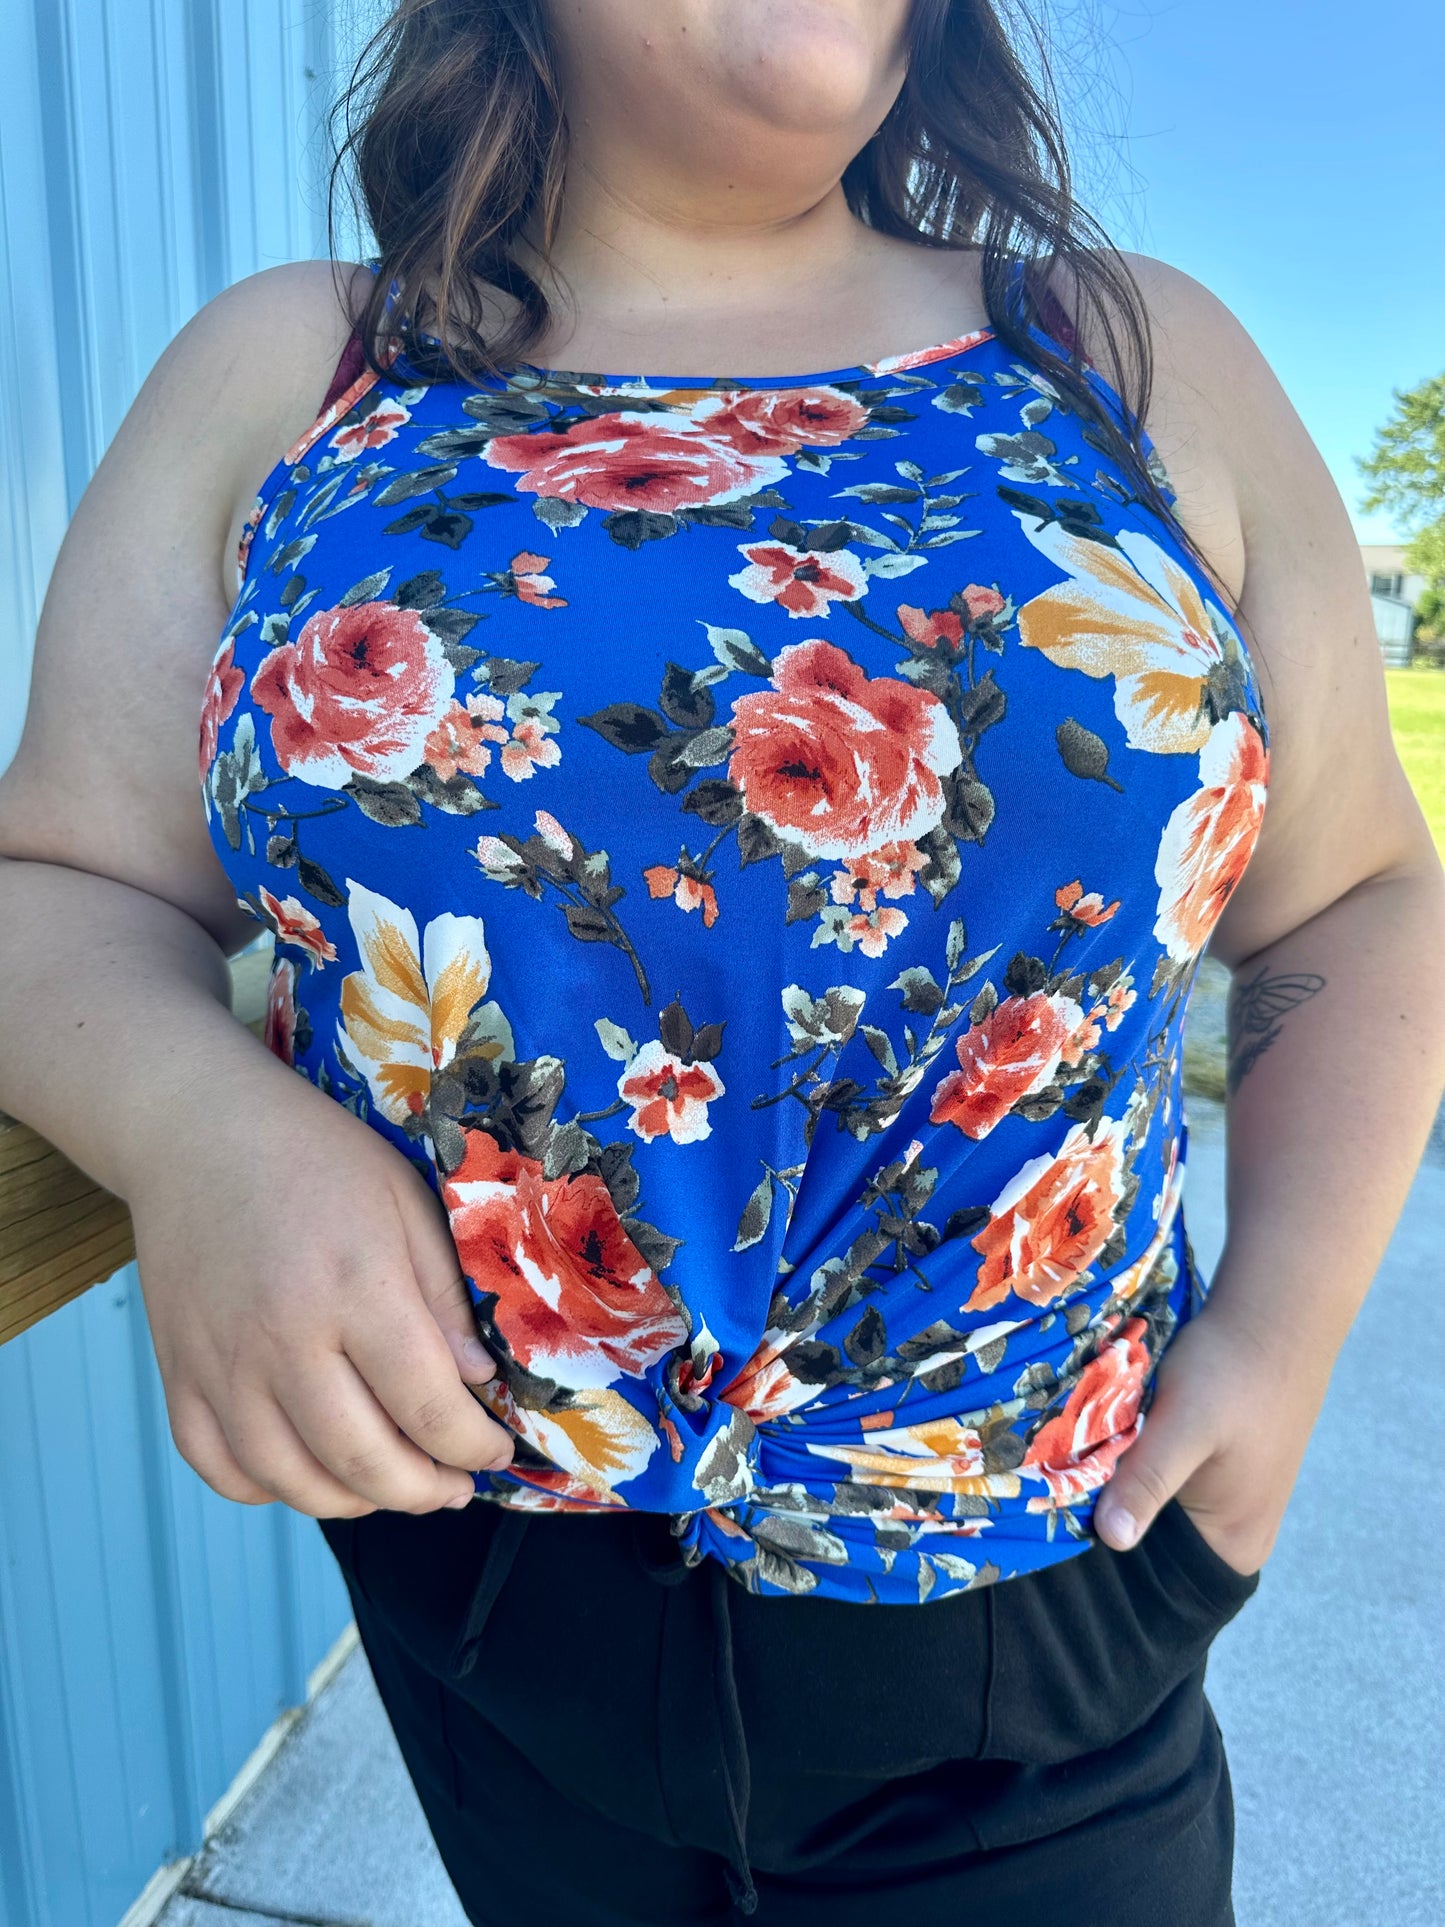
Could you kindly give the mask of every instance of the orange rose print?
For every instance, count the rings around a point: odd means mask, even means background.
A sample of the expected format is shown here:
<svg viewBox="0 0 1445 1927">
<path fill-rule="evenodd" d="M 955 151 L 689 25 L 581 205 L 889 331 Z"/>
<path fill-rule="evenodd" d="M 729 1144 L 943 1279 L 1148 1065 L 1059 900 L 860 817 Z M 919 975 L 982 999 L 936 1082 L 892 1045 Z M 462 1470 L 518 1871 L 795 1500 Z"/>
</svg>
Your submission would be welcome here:
<svg viewBox="0 0 1445 1927">
<path fill-rule="evenodd" d="M 452 701 L 455 677 L 441 645 L 416 612 L 385 601 L 322 610 L 307 621 L 295 640 L 273 649 L 256 670 L 250 689 L 256 705 L 270 715 L 272 744 L 283 771 L 313 785 L 340 787 L 355 773 L 378 779 L 403 778 L 423 761 L 429 735 Z"/>
<path fill-rule="evenodd" d="M 952 1123 L 973 1140 L 983 1139 L 1021 1099 L 1049 1084 L 1085 1019 L 1080 1006 L 1069 997 L 1041 992 L 1007 998 L 985 1019 L 956 1040 L 960 1068 L 945 1077 L 935 1094 L 930 1116 L 933 1123 Z"/>
<path fill-rule="evenodd" d="M 244 673 L 234 665 L 234 641 L 227 641 L 218 652 L 211 666 L 203 695 L 199 734 L 199 776 L 204 783 L 217 752 L 220 726 L 231 716 L 244 681 Z"/>
<path fill-rule="evenodd" d="M 725 1092 L 722 1080 L 708 1062 L 683 1062 L 656 1039 L 640 1047 L 618 1080 L 619 1095 L 632 1107 L 631 1128 L 647 1142 L 665 1135 L 680 1144 L 696 1142 L 711 1134 L 707 1105 Z"/>
<path fill-rule="evenodd" d="M 977 1285 L 964 1308 L 970 1311 L 990 1309 L 1011 1293 L 1043 1307 L 1075 1287 L 1114 1233 L 1114 1212 L 1121 1201 L 1125 1126 L 1117 1119 L 1103 1118 L 1092 1140 L 1081 1122 L 1072 1127 L 1056 1155 L 1036 1158 L 1026 1163 L 992 1205 L 990 1222 L 970 1241 L 983 1259 Z"/>
<path fill-rule="evenodd" d="M 262 1041 L 285 1064 L 294 1065 L 297 1013 L 295 999 L 297 968 L 292 959 L 281 959 L 274 962 L 268 981 Z"/>
<path fill-rule="evenodd" d="M 796 1410 L 820 1395 L 821 1387 L 805 1383 L 793 1377 L 786 1364 L 786 1347 L 779 1347 L 766 1335 L 736 1377 L 720 1393 L 722 1400 L 738 1408 L 760 1423 Z"/>
<path fill-rule="evenodd" d="M 888 677 L 870 678 L 845 652 L 825 642 L 811 641 L 785 647 L 776 658 L 772 689 L 739 697 L 733 711 L 735 746 L 728 768 L 729 779 L 743 791 L 747 806 L 781 836 L 794 839 L 817 857 L 858 858 L 884 845 L 921 836 L 940 822 L 946 807 L 941 777 L 956 768 L 963 752 L 957 730 L 944 705 L 929 692 Z"/>
<path fill-rule="evenodd" d="M 1186 963 L 1201 951 L 1248 863 L 1261 829 L 1268 777 L 1268 750 L 1245 715 L 1236 711 L 1215 726 L 1200 756 L 1201 789 L 1175 808 L 1164 829 L 1154 869 L 1161 893 L 1154 933 L 1175 962 Z"/>
<path fill-rule="evenodd" d="M 707 399 L 695 409 L 694 420 L 701 427 L 747 453 L 789 454 L 803 447 L 834 447 L 851 437 L 868 422 L 868 409 L 840 390 L 828 386 L 736 392 L 719 404 Z"/>
<path fill-rule="evenodd" d="M 326 936 L 319 921 L 294 895 L 279 899 L 263 885 L 258 888 L 258 897 L 271 922 L 278 940 L 305 949 L 312 963 L 317 967 L 337 959 L 336 948 Z"/>
<path fill-rule="evenodd" d="M 337 430 L 330 440 L 338 460 L 350 461 L 387 445 L 410 419 L 410 411 L 403 403 L 386 399 L 355 422 Z"/>
<path fill-rule="evenodd" d="M 1152 1359 L 1142 1340 L 1147 1327 L 1144 1318 L 1132 1316 L 1084 1368 L 1062 1411 L 1045 1423 L 1031 1441 L 1020 1468 L 1023 1475 L 1044 1480 L 1048 1495 L 1029 1499 L 1029 1511 L 1043 1510 L 1057 1504 L 1072 1504 L 1105 1482 L 1118 1458 L 1133 1442 L 1140 1428 L 1139 1406 Z"/>
<path fill-rule="evenodd" d="M 749 567 L 729 577 L 729 583 L 755 603 L 775 602 L 792 617 L 827 617 L 832 600 L 855 600 L 867 591 L 867 574 L 861 561 L 846 549 L 826 552 L 803 551 L 781 542 L 738 545 Z"/>
<path fill-rule="evenodd" d="M 646 510 L 668 514 L 682 508 L 724 503 L 772 484 L 786 475 L 786 466 L 776 454 L 747 452 L 721 433 L 706 432 L 688 419 L 622 412 L 593 421 L 578 422 L 561 433 L 501 435 L 487 444 L 486 459 L 492 466 L 518 472 L 517 490 L 609 511 Z"/>
<path fill-rule="evenodd" d="M 639 1376 L 687 1339 L 687 1327 L 669 1295 L 627 1235 L 602 1178 L 589 1174 L 547 1180 L 535 1159 L 502 1150 L 488 1132 L 468 1131 L 465 1159 L 443 1184 L 442 1193 L 462 1267 L 480 1291 L 497 1293 L 495 1320 L 518 1364 L 528 1372 L 571 1388 L 604 1388 L 620 1375 Z M 563 1423 L 554 1412 L 547 1423 Z"/>
</svg>

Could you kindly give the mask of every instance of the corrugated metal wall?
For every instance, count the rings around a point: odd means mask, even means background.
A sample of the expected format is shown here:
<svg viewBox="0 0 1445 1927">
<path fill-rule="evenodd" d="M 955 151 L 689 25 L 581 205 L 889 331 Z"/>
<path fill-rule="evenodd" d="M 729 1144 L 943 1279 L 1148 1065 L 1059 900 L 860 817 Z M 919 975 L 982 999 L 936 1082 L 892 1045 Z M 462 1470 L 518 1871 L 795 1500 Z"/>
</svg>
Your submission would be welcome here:
<svg viewBox="0 0 1445 1927">
<path fill-rule="evenodd" d="M 158 1866 L 198 1846 L 203 1819 L 278 1713 L 304 1698 L 307 1675 L 347 1623 L 346 1594 L 314 1523 L 281 1507 L 243 1508 L 216 1497 L 174 1452 L 135 1271 L 131 1267 L 0 1350 L 0 1927 L 114 1927 Z M 0 766 L 18 741 L 38 610 L 60 538 L 85 482 L 156 356 L 194 310 L 224 285 L 269 264 L 326 253 L 318 116 L 357 37 L 386 0 L 0 0 L 0 638 Z"/>
</svg>

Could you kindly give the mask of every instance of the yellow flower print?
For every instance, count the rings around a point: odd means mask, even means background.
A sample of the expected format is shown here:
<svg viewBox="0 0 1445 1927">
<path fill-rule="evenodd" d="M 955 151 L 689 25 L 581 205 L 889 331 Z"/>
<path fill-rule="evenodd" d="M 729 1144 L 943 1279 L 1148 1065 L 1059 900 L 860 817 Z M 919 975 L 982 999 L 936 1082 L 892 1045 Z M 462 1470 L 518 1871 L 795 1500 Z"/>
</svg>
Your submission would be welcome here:
<svg viewBox="0 0 1445 1927">
<path fill-rule="evenodd" d="M 500 1377 L 477 1392 L 501 1424 L 508 1426 L 558 1469 L 559 1474 L 526 1473 L 544 1488 L 559 1488 L 569 1496 L 604 1504 L 621 1504 L 614 1485 L 640 1476 L 660 1444 L 659 1434 L 628 1400 L 612 1388 L 584 1388 L 571 1394 L 565 1407 L 525 1408 L 517 1405 Z"/>
<path fill-rule="evenodd" d="M 421 942 L 411 913 L 348 877 L 348 911 L 363 967 L 343 979 L 338 1042 L 364 1074 L 376 1107 L 390 1123 L 401 1124 L 424 1107 L 432 1073 L 451 1061 L 467 1025 L 483 1036 L 482 1051 L 505 1061 L 514 1055 L 510 1026 L 496 1003 L 483 1003 L 492 969 L 481 919 L 445 913 L 428 923 Z"/>
<path fill-rule="evenodd" d="M 1198 586 L 1160 546 L 1143 534 L 1126 530 L 1117 535 L 1118 547 L 1073 536 L 1056 522 L 1032 530 L 1029 516 L 1019 515 L 1028 540 L 1071 578 L 1044 592 L 1019 609 L 1019 640 L 1042 651 L 1054 664 L 1097 678 L 1115 678 L 1114 706 L 1130 747 L 1156 753 L 1194 753 L 1205 744 L 1214 720 L 1205 696 L 1211 673 L 1225 666 L 1226 655 Z"/>
<path fill-rule="evenodd" d="M 879 1430 L 868 1444 L 854 1445 L 834 1443 L 809 1445 L 811 1452 L 848 1463 L 853 1481 L 888 1488 L 901 1488 L 969 1496 L 1014 1497 L 1022 1490 L 1016 1472 L 986 1472 L 982 1442 L 978 1432 L 959 1419 L 946 1417 L 911 1427 Z"/>
</svg>

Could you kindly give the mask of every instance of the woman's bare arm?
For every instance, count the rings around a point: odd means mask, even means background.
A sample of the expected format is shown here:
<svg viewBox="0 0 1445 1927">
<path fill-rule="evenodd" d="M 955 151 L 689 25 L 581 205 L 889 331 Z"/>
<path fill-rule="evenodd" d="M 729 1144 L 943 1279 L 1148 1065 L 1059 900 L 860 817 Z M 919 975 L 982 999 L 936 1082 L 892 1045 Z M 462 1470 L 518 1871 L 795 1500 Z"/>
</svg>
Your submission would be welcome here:
<svg viewBox="0 0 1445 1927">
<path fill-rule="evenodd" d="M 226 620 L 234 512 L 316 414 L 348 329 L 326 262 L 269 270 L 218 296 L 181 331 L 156 364 L 87 487 L 60 549 L 39 625 L 31 700 L 20 750 L 0 784 L 0 1104 L 39 1130 L 133 1209 L 141 1277 L 176 1441 L 189 1462 L 228 1497 L 330 1515 L 387 1507 L 422 1511 L 473 1491 L 466 1469 L 506 1462 L 511 1442 L 465 1387 L 492 1372 L 460 1349 L 476 1328 L 440 1202 L 396 1149 L 280 1062 L 229 1012 L 226 955 L 255 936 L 210 843 L 201 800 L 197 742 L 203 686 Z"/>
<path fill-rule="evenodd" d="M 1115 1512 L 1130 1511 L 1142 1527 L 1182 1484 L 1220 1546 L 1241 1568 L 1257 1567 L 1271 1548 L 1337 1355 L 1375 1274 L 1425 1145 L 1445 1080 L 1445 874 L 1392 743 L 1382 662 L 1354 533 L 1330 474 L 1273 373 L 1236 317 L 1191 278 L 1146 260 L 1135 263 L 1158 323 L 1160 446 L 1200 540 L 1220 542 L 1220 574 L 1240 590 L 1239 614 L 1256 659 L 1270 740 L 1267 802 L 1254 854 L 1215 926 L 1209 949 L 1231 967 L 1227 1243 L 1212 1280 L 1208 1313 L 1166 1354 L 1151 1423 L 1121 1462 L 1097 1515 L 1106 1535 Z"/>
</svg>

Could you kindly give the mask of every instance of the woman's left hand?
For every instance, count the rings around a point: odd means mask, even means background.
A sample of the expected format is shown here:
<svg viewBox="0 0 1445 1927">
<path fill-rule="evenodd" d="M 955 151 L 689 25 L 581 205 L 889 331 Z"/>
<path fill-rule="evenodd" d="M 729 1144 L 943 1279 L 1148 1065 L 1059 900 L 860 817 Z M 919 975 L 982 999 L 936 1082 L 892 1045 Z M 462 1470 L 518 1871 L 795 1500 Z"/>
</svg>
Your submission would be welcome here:
<svg viewBox="0 0 1445 1927">
<path fill-rule="evenodd" d="M 1108 1544 L 1121 1551 L 1136 1543 L 1171 1497 L 1177 1497 L 1208 1544 L 1241 1575 L 1258 1572 L 1270 1555 L 1328 1384 L 1329 1371 L 1253 1331 L 1237 1315 L 1238 1307 L 1210 1303 L 1174 1334 L 1156 1368 L 1156 1391 L 1135 1442 L 1121 1456 L 1095 1507 L 1094 1527 Z"/>
</svg>

